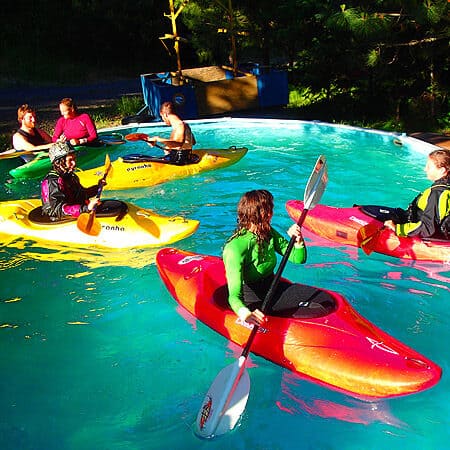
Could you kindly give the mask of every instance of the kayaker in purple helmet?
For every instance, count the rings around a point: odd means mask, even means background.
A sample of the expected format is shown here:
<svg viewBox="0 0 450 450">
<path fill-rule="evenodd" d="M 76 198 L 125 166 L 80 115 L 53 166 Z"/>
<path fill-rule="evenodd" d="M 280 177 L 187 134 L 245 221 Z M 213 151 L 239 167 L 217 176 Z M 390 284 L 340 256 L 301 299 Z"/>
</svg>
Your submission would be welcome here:
<svg viewBox="0 0 450 450">
<path fill-rule="evenodd" d="M 76 165 L 76 154 L 73 147 L 67 142 L 59 142 L 52 145 L 49 150 L 49 157 L 52 164 L 52 169 L 43 180 L 41 186 L 41 190 L 42 208 L 43 214 L 50 216 L 54 220 L 59 220 L 67 216 L 78 217 L 81 213 L 92 211 L 95 205 L 99 204 L 99 200 L 96 196 L 98 189 L 97 184 L 88 188 L 84 188 L 81 184 L 78 177 L 74 172 Z"/>
</svg>

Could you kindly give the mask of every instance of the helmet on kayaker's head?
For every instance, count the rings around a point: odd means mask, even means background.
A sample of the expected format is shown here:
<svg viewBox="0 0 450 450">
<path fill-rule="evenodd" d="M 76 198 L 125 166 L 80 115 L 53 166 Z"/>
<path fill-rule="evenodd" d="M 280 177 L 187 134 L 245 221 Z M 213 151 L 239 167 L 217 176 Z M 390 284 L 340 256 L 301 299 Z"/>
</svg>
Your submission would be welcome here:
<svg viewBox="0 0 450 450">
<path fill-rule="evenodd" d="M 66 142 L 57 142 L 52 145 L 49 150 L 49 158 L 52 163 L 53 163 L 66 156 L 71 153 L 74 153 L 74 149 L 72 145 L 70 143 Z"/>
</svg>

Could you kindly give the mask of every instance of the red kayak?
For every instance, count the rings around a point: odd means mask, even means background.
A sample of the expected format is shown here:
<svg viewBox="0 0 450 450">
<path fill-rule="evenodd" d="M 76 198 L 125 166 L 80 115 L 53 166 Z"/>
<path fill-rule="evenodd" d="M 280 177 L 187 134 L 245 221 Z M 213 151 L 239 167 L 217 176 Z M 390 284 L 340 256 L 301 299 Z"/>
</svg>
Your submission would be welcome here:
<svg viewBox="0 0 450 450">
<path fill-rule="evenodd" d="M 383 227 L 383 223 L 364 213 L 360 207 L 341 208 L 323 205 L 318 205 L 310 211 L 304 222 L 304 228 L 313 233 L 337 243 L 354 246 L 361 247 L 365 250 L 373 251 L 395 257 L 414 260 L 450 263 L 450 241 L 420 238 L 421 237 L 399 237 L 392 231 Z M 291 200 L 286 203 L 286 208 L 291 218 L 295 221 L 299 218 L 303 209 L 303 202 L 298 200 Z"/>
<path fill-rule="evenodd" d="M 253 352 L 308 379 L 359 397 L 383 398 L 415 393 L 431 387 L 437 383 L 441 376 L 441 368 L 434 363 L 381 330 L 357 313 L 341 294 L 304 285 L 309 298 L 326 297 L 334 303 L 333 309 L 318 317 L 302 318 L 297 314 L 287 317 L 270 316 L 266 327 L 260 327 L 252 346 Z M 215 256 L 202 255 L 171 248 L 166 248 L 159 251 L 156 258 L 156 264 L 160 275 L 167 288 L 176 301 L 198 319 L 228 339 L 241 346 L 245 345 L 251 330 L 249 325 L 242 322 L 228 306 L 226 281 L 222 259 Z"/>
</svg>

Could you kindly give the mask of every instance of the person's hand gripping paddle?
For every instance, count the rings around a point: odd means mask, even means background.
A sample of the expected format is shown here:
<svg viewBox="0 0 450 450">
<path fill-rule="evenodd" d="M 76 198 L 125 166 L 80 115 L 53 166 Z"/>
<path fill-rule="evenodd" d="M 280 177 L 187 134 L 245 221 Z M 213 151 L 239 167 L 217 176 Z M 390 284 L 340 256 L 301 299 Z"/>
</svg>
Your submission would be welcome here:
<svg viewBox="0 0 450 450">
<path fill-rule="evenodd" d="M 95 217 L 97 204 L 93 209 L 89 212 L 83 213 L 78 217 L 77 222 L 77 226 L 79 230 L 83 232 L 92 236 L 98 236 L 101 231 L 101 224 Z M 104 186 L 104 182 L 110 171 L 112 167 L 110 159 L 107 153 L 105 160 L 104 174 L 99 183 L 98 191 L 96 196 L 99 200 Z"/>
<path fill-rule="evenodd" d="M 149 136 L 147 134 L 143 133 L 130 133 L 132 134 L 127 134 L 125 137 L 126 140 L 131 142 L 142 141 L 146 142 L 153 146 L 157 147 L 164 150 L 166 148 L 165 147 L 161 145 L 156 141 L 152 141 L 148 140 Z"/>
<path fill-rule="evenodd" d="M 195 429 L 195 435 L 204 438 L 212 438 L 233 429 L 241 416 L 245 409 L 250 389 L 250 378 L 245 367 L 250 349 L 259 327 L 254 326 L 240 357 L 234 362 L 220 371 L 207 392 L 196 418 Z M 322 154 L 318 159 L 308 181 L 304 194 L 304 208 L 297 223 L 301 228 L 309 209 L 313 208 L 320 200 L 328 182 L 326 158 Z M 261 309 L 264 313 L 269 306 L 296 240 L 294 235 L 290 241 L 262 305 Z"/>
</svg>

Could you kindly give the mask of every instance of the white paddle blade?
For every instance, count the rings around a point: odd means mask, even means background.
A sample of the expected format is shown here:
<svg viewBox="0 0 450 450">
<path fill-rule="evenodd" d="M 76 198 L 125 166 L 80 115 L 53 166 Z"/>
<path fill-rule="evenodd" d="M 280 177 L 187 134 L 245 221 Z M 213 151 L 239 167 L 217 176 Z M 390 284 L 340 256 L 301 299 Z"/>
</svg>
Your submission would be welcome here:
<svg viewBox="0 0 450 450">
<path fill-rule="evenodd" d="M 311 174 L 305 189 L 304 200 L 304 209 L 313 209 L 320 200 L 328 182 L 327 165 L 326 157 L 324 155 L 320 155 Z"/>
<path fill-rule="evenodd" d="M 250 388 L 250 379 L 248 373 L 245 369 L 246 358 L 242 355 L 236 362 L 227 366 L 219 372 L 209 389 L 205 397 L 197 416 L 195 428 L 195 434 L 202 438 L 212 438 L 218 435 L 223 434 L 233 429 L 236 425 L 245 408 L 249 394 Z"/>
</svg>

